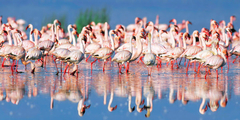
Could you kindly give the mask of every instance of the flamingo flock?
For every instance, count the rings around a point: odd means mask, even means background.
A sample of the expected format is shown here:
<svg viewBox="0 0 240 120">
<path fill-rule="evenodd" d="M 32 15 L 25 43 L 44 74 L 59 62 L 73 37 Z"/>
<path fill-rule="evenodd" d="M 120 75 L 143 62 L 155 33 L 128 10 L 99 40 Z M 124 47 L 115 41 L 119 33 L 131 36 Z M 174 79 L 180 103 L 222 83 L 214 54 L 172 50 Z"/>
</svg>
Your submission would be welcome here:
<svg viewBox="0 0 240 120">
<path fill-rule="evenodd" d="M 107 63 L 112 61 L 118 63 L 119 74 L 122 74 L 122 68 L 126 69 L 126 74 L 130 72 L 130 63 L 136 61 L 138 58 L 138 64 L 145 64 L 148 70 L 148 76 L 151 76 L 152 67 L 162 68 L 162 61 L 165 61 L 167 66 L 170 62 L 172 70 L 175 63 L 178 69 L 186 65 L 186 74 L 191 63 L 194 63 L 194 71 L 199 74 L 202 66 L 206 67 L 205 78 L 209 75 L 211 69 L 215 69 L 218 77 L 218 69 L 229 64 L 229 57 L 235 54 L 236 58 L 235 61 L 240 54 L 240 41 L 239 32 L 236 32 L 233 23 L 236 18 L 235 16 L 231 16 L 228 24 L 223 20 L 219 22 L 210 19 L 210 28 L 202 28 L 201 31 L 194 30 L 192 34 L 189 30 L 188 25 L 193 23 L 183 20 L 182 23 L 178 24 L 176 19 L 169 20 L 169 24 L 159 24 L 159 16 L 157 16 L 155 25 L 152 21 L 147 22 L 147 18 L 142 18 L 136 17 L 135 23 L 127 26 L 121 25 L 116 25 L 115 29 L 110 29 L 109 24 L 106 22 L 96 26 L 94 22 L 91 23 L 83 27 L 81 32 L 77 33 L 75 25 L 68 25 L 67 32 L 66 34 L 61 26 L 61 22 L 57 19 L 47 25 L 42 27 L 42 30 L 38 30 L 31 24 L 27 25 L 26 30 L 29 30 L 29 38 L 22 27 L 24 22 L 20 20 L 18 24 L 14 18 L 9 17 L 7 23 L 0 23 L 0 40 L 1 44 L 0 51 L 0 56 L 3 58 L 2 67 L 6 67 L 4 61 L 9 60 L 12 62 L 11 69 L 13 73 L 20 73 L 17 71 L 19 59 L 25 66 L 31 63 L 31 73 L 35 74 L 36 62 L 40 62 L 42 67 L 46 67 L 47 65 L 46 59 L 52 56 L 55 63 L 57 75 L 59 72 L 59 68 L 56 62 L 57 60 L 61 62 L 60 72 L 65 74 L 78 75 L 79 68 L 78 66 L 85 58 L 86 62 L 91 56 L 93 60 L 91 63 L 91 71 L 94 63 L 103 59 L 103 73 Z M 62 72 L 62 65 L 66 65 L 64 70 Z M 182 60 L 186 60 L 183 65 Z M 198 62 L 199 64 L 198 68 L 196 67 Z M 182 31 L 186 28 L 186 32 Z M 74 67 L 70 70 L 72 65 Z"/>
</svg>

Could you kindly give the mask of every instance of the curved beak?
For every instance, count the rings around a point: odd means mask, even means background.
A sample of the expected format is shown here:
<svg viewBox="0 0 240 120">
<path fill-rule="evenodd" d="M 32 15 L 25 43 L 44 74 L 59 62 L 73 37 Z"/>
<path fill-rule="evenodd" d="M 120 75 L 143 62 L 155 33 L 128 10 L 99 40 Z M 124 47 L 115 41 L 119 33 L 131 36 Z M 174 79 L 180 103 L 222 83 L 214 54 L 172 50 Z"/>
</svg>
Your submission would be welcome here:
<svg viewBox="0 0 240 120">
<path fill-rule="evenodd" d="M 111 112 L 117 109 L 117 104 L 115 107 L 111 107 Z"/>
</svg>

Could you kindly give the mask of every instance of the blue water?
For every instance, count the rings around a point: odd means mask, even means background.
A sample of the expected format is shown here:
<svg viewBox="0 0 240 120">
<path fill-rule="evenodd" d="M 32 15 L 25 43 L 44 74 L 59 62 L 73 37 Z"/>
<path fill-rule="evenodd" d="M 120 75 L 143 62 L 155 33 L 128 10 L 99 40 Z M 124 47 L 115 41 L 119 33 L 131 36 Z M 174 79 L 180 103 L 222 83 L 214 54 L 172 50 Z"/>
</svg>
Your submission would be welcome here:
<svg viewBox="0 0 240 120">
<path fill-rule="evenodd" d="M 23 65 L 20 65 L 20 71 L 24 71 L 24 73 L 11 75 L 10 67 L 1 68 L 0 88 L 5 96 L 8 90 L 13 91 L 20 88 L 23 94 L 17 106 L 10 101 L 8 103 L 4 98 L 0 103 L 0 115 L 3 120 L 14 119 L 19 119 L 23 120 L 30 119 L 102 119 L 107 120 L 114 119 L 118 120 L 127 119 L 145 119 L 146 110 L 140 113 L 136 110 L 131 113 L 128 110 L 128 94 L 130 90 L 133 94 L 131 107 L 136 106 L 135 101 L 135 92 L 139 92 L 143 94 L 142 99 L 145 99 L 145 105 L 147 105 L 143 90 L 150 87 L 154 88 L 153 109 L 148 119 L 174 120 L 180 120 L 184 119 L 191 120 L 207 120 L 211 119 L 216 120 L 236 120 L 240 119 L 239 112 L 240 102 L 239 104 L 240 97 L 239 62 L 234 63 L 230 63 L 229 72 L 226 64 L 221 73 L 219 69 L 219 77 L 217 80 L 215 71 L 204 80 L 204 68 L 199 76 L 194 73 L 191 67 L 187 77 L 185 73 L 185 67 L 180 67 L 180 69 L 172 69 L 164 64 L 159 70 L 155 67 L 150 78 L 147 75 L 147 68 L 142 64 L 132 63 L 129 76 L 125 74 L 119 75 L 116 63 L 108 63 L 105 73 L 101 70 L 102 63 L 96 63 L 91 74 L 90 66 L 90 62 L 82 62 L 79 67 L 80 71 L 78 78 L 74 76 L 66 75 L 55 75 L 56 71 L 52 62 L 48 64 L 46 70 L 42 68 L 37 68 L 35 75 L 30 74 L 30 65 L 25 72 Z M 8 16 L 25 19 L 28 23 L 32 23 L 34 27 L 40 29 L 43 19 L 54 14 L 58 15 L 67 14 L 68 18 L 67 20 L 68 24 L 74 24 L 79 11 L 89 8 L 100 9 L 104 7 L 108 7 L 110 18 L 110 25 L 113 29 L 118 24 L 127 25 L 134 22 L 134 17 L 147 17 L 148 21 L 155 21 L 156 14 L 160 16 L 160 23 L 168 23 L 170 19 L 176 18 L 178 22 L 185 20 L 190 20 L 193 24 L 189 26 L 190 32 L 194 30 L 199 30 L 203 27 L 209 28 L 210 19 L 215 19 L 216 21 L 225 20 L 228 22 L 231 15 L 235 15 L 237 20 L 234 23 L 235 29 L 240 28 L 239 16 L 240 10 L 239 1 L 235 0 L 230 1 L 218 0 L 203 0 L 199 1 L 187 0 L 129 0 L 103 0 L 99 1 L 91 0 L 37 0 L 14 0 L 4 1 L 0 0 L 0 13 L 3 17 L 5 23 Z M 226 93 L 229 99 L 225 108 L 220 106 L 215 113 L 208 109 L 204 115 L 199 113 L 199 109 L 202 99 L 195 101 L 190 101 L 185 105 L 178 99 L 172 104 L 169 102 L 170 90 L 174 90 L 173 98 L 177 98 L 177 90 L 189 90 L 199 88 L 198 84 L 205 84 L 207 89 L 215 89 L 219 92 Z M 73 89 L 83 92 L 90 98 L 84 102 L 87 105 L 91 104 L 91 106 L 81 118 L 78 114 L 77 107 L 78 103 L 73 103 L 67 99 L 63 101 L 54 100 L 54 108 L 50 109 L 51 94 L 55 94 L 60 90 L 65 90 L 65 95 Z M 117 105 L 117 110 L 109 112 L 107 107 L 110 97 L 111 88 L 114 92 L 114 98 L 111 106 Z M 35 97 L 31 92 L 31 98 L 28 93 L 34 88 L 38 90 Z M 104 90 L 107 90 L 106 106 L 104 103 Z M 235 55 L 229 60 L 232 61 Z M 116 93 L 122 90 L 122 93 Z"/>
</svg>

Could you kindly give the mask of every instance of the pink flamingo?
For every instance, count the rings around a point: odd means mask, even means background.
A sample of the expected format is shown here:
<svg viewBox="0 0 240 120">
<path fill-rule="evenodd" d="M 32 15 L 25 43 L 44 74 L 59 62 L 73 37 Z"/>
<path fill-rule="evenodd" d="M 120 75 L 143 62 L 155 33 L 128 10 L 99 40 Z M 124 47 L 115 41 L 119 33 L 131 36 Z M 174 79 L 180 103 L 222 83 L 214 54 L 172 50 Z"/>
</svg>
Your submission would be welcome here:
<svg viewBox="0 0 240 120">
<path fill-rule="evenodd" d="M 133 51 L 132 44 L 132 39 L 134 38 L 131 38 L 130 43 L 130 51 L 128 50 L 124 50 L 117 52 L 114 56 L 112 60 L 113 61 L 117 62 L 119 67 L 119 73 L 121 73 L 121 71 L 122 65 L 119 65 L 119 63 L 124 64 L 126 62 L 130 63 L 129 62 L 129 61 L 132 55 Z M 126 71 L 127 73 L 127 68 Z"/>
<path fill-rule="evenodd" d="M 12 66 L 11 68 L 13 73 L 13 67 L 16 59 L 16 61 L 17 61 L 21 59 L 22 63 L 25 65 L 29 64 L 30 62 L 32 67 L 33 67 L 33 65 L 31 61 L 26 62 L 24 59 L 25 55 L 25 51 L 23 47 L 22 46 L 22 39 L 19 33 L 15 30 L 14 34 L 16 34 L 20 43 L 20 45 L 18 46 L 13 46 L 10 50 L 10 52 L 7 56 L 13 60 Z M 16 72 L 18 73 L 17 69 L 16 67 Z"/>
<path fill-rule="evenodd" d="M 37 49 L 37 47 L 33 47 L 28 50 L 26 55 L 25 58 L 26 62 L 28 60 L 37 60 L 41 58 L 43 54 L 41 50 Z M 41 33 L 36 29 L 33 30 L 31 34 L 34 33 L 35 42 L 39 41 L 38 40 L 38 39 L 37 35 L 41 36 Z M 35 69 L 35 64 L 34 62 L 31 73 L 33 73 L 34 75 Z"/>
<path fill-rule="evenodd" d="M 22 46 L 27 52 L 30 48 L 35 47 L 35 43 L 33 42 L 33 38 L 31 33 L 33 30 L 33 26 L 34 25 L 30 24 L 26 27 L 26 31 L 29 27 L 30 29 L 29 36 L 29 40 L 23 40 L 23 46 Z"/>
<path fill-rule="evenodd" d="M 204 65 L 210 69 L 208 70 L 213 69 L 215 69 L 217 74 L 217 79 L 218 77 L 218 68 L 221 67 L 225 65 L 227 60 L 226 59 L 225 55 L 223 54 L 227 51 L 225 50 L 221 51 L 221 49 L 219 54 L 221 55 L 214 55 L 208 58 L 205 63 Z M 205 79 L 208 73 L 207 71 L 205 77 Z"/>
<path fill-rule="evenodd" d="M 103 71 L 105 71 L 104 67 L 105 67 L 106 60 L 113 54 L 114 50 L 114 42 L 112 36 L 112 34 L 115 34 L 115 31 L 114 30 L 110 30 L 109 33 L 109 34 L 111 41 L 111 48 L 107 47 L 103 47 L 99 49 L 94 53 L 93 54 L 92 56 L 95 58 L 98 58 L 95 60 L 91 63 L 91 67 L 92 69 L 92 64 L 97 61 L 97 59 L 103 59 L 104 60 Z"/>
<path fill-rule="evenodd" d="M 84 58 L 84 52 L 85 54 L 83 43 L 85 41 L 82 41 L 83 35 L 82 37 L 82 35 L 78 36 L 80 37 L 80 39 L 82 42 L 80 44 L 80 50 L 76 50 L 70 51 L 69 55 L 64 59 L 67 60 L 68 63 L 73 64 L 75 65 L 72 73 L 70 74 L 73 75 L 77 72 L 77 76 L 78 74 L 77 70 L 78 72 L 78 67 L 77 63 L 78 65 Z M 64 72 L 66 71 L 65 69 Z"/>
<path fill-rule="evenodd" d="M 151 51 L 151 41 L 152 37 L 150 33 L 148 35 L 148 51 L 145 55 L 143 59 L 144 64 L 147 65 L 148 71 L 148 76 L 152 75 L 151 74 L 151 71 L 152 67 L 155 63 L 156 57 Z M 152 32 L 153 34 L 153 31 Z"/>
<path fill-rule="evenodd" d="M 180 57 L 185 57 L 186 59 L 190 59 L 194 54 L 195 56 L 198 52 L 202 51 L 202 48 L 200 46 L 196 46 L 196 41 L 195 37 L 193 39 L 193 46 L 191 46 L 187 47 L 183 53 L 182 53 Z M 188 61 L 186 72 L 187 73 L 189 65 L 189 63 Z M 193 36 L 194 36 L 196 35 L 197 37 L 197 32 L 195 33 L 194 31 Z"/>
</svg>

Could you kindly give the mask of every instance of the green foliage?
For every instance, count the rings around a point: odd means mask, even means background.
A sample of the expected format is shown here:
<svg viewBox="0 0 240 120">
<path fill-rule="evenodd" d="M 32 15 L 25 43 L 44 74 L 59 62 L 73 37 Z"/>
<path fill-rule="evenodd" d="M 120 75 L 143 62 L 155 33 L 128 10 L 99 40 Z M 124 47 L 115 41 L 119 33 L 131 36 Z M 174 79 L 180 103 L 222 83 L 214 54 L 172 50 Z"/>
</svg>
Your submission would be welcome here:
<svg viewBox="0 0 240 120">
<path fill-rule="evenodd" d="M 103 8 L 100 10 L 87 9 L 84 11 L 80 10 L 80 12 L 78 16 L 76 21 L 77 29 L 78 32 L 81 32 L 82 28 L 87 25 L 93 21 L 97 24 L 98 23 L 110 22 L 109 21 L 109 15 L 106 8 Z"/>
<path fill-rule="evenodd" d="M 57 15 L 53 13 L 50 17 L 45 17 L 42 22 L 42 26 L 45 26 L 49 23 L 53 23 L 54 20 L 57 19 L 61 22 L 61 26 L 63 29 L 67 29 L 67 16 L 68 15 L 64 14 L 57 16 Z"/>
</svg>

